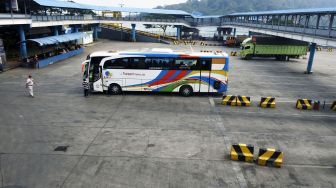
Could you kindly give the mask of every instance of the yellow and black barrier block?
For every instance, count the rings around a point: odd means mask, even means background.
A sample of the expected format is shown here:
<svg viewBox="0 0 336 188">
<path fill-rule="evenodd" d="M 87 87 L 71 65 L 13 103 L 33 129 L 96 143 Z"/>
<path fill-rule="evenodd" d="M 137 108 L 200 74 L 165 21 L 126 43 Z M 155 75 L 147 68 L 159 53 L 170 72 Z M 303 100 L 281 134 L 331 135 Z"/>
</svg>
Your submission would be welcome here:
<svg viewBox="0 0 336 188">
<path fill-rule="evenodd" d="M 232 56 L 237 56 L 237 52 L 233 52 L 233 51 L 229 54 Z"/>
<path fill-rule="evenodd" d="M 328 48 L 328 52 L 333 52 L 333 48 Z"/>
<path fill-rule="evenodd" d="M 173 41 L 174 45 L 179 45 L 179 41 Z"/>
<path fill-rule="evenodd" d="M 336 111 L 336 102 L 335 100 L 331 106 L 331 110 Z"/>
<path fill-rule="evenodd" d="M 205 46 L 205 43 L 204 42 L 200 42 L 200 44 L 201 46 Z"/>
<path fill-rule="evenodd" d="M 251 145 L 241 144 L 233 144 L 231 147 L 230 155 L 231 159 L 232 160 L 236 161 L 253 162 L 254 148 L 255 147 Z"/>
<path fill-rule="evenodd" d="M 312 104 L 312 100 L 306 99 L 298 99 L 296 104 L 296 108 L 298 109 L 311 110 L 313 109 Z"/>
<path fill-rule="evenodd" d="M 274 97 L 263 97 L 261 98 L 260 107 L 265 108 L 275 108 L 276 106 L 276 102 Z"/>
<path fill-rule="evenodd" d="M 222 104 L 225 105 L 232 106 L 236 106 L 237 104 L 237 96 L 229 95 L 224 95 L 222 100 Z"/>
<path fill-rule="evenodd" d="M 244 96 L 237 96 L 236 100 L 237 98 L 237 106 L 244 106 L 249 107 L 251 104 L 250 97 Z"/>
<path fill-rule="evenodd" d="M 264 166 L 268 166 L 281 167 L 283 162 L 283 152 L 280 151 L 275 149 L 267 148 L 260 148 L 257 160 L 257 164 Z"/>
</svg>

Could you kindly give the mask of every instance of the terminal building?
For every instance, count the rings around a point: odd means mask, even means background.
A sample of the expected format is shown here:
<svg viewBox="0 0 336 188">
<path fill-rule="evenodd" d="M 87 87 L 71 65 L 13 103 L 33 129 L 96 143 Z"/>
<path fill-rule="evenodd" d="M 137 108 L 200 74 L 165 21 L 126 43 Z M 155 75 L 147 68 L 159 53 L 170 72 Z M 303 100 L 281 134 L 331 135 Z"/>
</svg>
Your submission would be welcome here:
<svg viewBox="0 0 336 188">
<path fill-rule="evenodd" d="M 82 53 L 83 50 L 81 45 L 93 42 L 98 38 L 98 33 L 102 24 L 113 24 L 117 25 L 125 23 L 130 23 L 132 27 L 130 30 L 130 40 L 136 41 L 136 24 L 168 24 L 176 26 L 176 37 L 180 38 L 183 26 L 187 27 L 188 25 L 186 20 L 191 18 L 190 14 L 183 11 L 170 10 L 148 9 L 113 7 L 108 7 L 80 4 L 68 1 L 50 0 L 4 0 L 5 2 L 0 4 L 0 50 L 2 61 L 8 64 L 13 64 L 18 63 L 25 66 L 41 68 L 51 63 Z"/>
<path fill-rule="evenodd" d="M 199 34 L 198 26 L 216 26 L 220 37 L 221 33 L 236 35 L 236 28 L 248 29 L 251 33 L 283 37 L 307 42 L 311 45 L 307 73 L 311 71 L 315 50 L 318 45 L 330 47 L 336 47 L 336 8 L 312 9 L 238 13 L 223 15 L 205 16 L 198 14 L 192 14 L 179 10 L 153 9 L 100 6 L 81 4 L 70 1 L 50 0 L 3 0 L 0 6 L 0 54 L 2 62 L 7 62 L 8 65 L 17 63 L 24 66 L 41 68 L 49 64 L 75 55 L 83 52 L 82 46 L 98 39 L 99 35 L 107 39 L 133 41 L 154 41 L 148 38 L 161 42 L 165 40 L 179 40 L 183 38 L 197 38 Z M 139 37 L 147 33 L 137 31 L 138 25 L 152 25 L 171 26 L 177 30 L 170 36 L 151 35 L 145 39 Z M 129 24 L 129 28 L 122 27 Z"/>
</svg>

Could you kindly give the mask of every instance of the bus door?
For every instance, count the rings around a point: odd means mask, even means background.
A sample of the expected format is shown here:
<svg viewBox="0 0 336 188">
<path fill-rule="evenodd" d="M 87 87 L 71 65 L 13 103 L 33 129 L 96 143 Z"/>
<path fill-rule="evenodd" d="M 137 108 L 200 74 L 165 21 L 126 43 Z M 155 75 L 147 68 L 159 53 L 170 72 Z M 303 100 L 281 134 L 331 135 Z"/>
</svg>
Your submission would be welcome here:
<svg viewBox="0 0 336 188">
<path fill-rule="evenodd" d="M 91 90 L 101 92 L 103 92 L 102 77 L 102 70 L 99 64 L 100 64 L 101 60 L 105 58 L 105 56 L 100 56 L 98 57 L 91 57 L 89 69 L 89 81 L 91 89 Z"/>
<path fill-rule="evenodd" d="M 211 74 L 211 59 L 200 59 L 199 68 L 200 66 L 200 81 L 199 88 L 200 86 L 199 92 L 210 92 L 211 90 L 210 84 L 211 84 L 210 80 Z"/>
<path fill-rule="evenodd" d="M 87 60 L 82 63 L 82 67 L 83 79 L 88 79 L 89 69 L 89 61 Z"/>
<path fill-rule="evenodd" d="M 102 73 L 102 69 L 99 65 L 98 72 L 99 73 L 94 76 L 93 87 L 93 91 L 102 92 L 103 92 L 103 86 Z"/>
</svg>

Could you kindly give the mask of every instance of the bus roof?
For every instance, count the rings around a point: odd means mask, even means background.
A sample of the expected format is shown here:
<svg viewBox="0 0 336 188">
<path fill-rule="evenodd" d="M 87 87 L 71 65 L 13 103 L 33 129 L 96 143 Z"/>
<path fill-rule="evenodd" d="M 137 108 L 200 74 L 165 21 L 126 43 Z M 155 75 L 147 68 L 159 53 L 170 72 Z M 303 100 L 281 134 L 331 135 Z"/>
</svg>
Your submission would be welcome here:
<svg viewBox="0 0 336 188">
<path fill-rule="evenodd" d="M 173 51 L 170 49 L 164 48 L 166 49 L 162 49 L 155 48 L 155 49 L 148 50 L 148 49 L 144 50 L 134 51 L 101 51 L 95 52 L 90 54 L 91 57 L 104 56 L 124 56 L 122 55 L 129 56 L 133 55 L 140 56 L 149 57 L 176 58 L 193 58 L 191 57 L 198 58 L 227 58 L 228 54 L 224 53 L 210 52 L 183 52 Z"/>
</svg>

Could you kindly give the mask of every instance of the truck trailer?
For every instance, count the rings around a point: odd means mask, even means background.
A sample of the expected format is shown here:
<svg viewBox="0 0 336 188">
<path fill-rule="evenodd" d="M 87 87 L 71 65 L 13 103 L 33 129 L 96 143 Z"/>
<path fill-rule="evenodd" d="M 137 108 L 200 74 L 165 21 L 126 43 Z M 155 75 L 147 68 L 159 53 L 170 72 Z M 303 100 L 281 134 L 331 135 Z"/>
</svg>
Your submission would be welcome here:
<svg viewBox="0 0 336 188">
<path fill-rule="evenodd" d="M 241 58 L 248 60 L 254 57 L 273 57 L 279 60 L 287 60 L 287 61 L 291 58 L 298 58 L 303 55 L 307 55 L 308 47 L 308 43 L 306 42 L 289 39 L 280 37 L 260 36 L 253 36 L 252 38 L 248 38 L 244 40 L 241 46 L 241 50 L 240 54 Z"/>
</svg>

